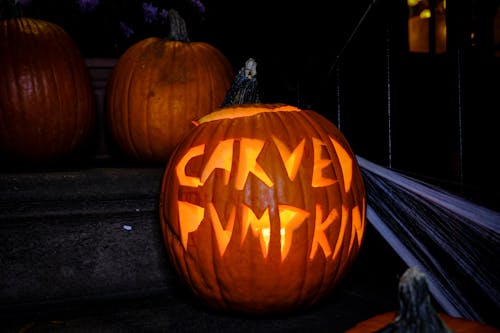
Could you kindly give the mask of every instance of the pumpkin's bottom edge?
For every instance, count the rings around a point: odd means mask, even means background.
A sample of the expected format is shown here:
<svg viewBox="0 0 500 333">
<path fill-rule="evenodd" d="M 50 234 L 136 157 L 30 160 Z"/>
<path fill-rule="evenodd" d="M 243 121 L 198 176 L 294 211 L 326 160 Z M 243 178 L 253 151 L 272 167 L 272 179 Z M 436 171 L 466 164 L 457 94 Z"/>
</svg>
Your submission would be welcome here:
<svg viewBox="0 0 500 333">
<path fill-rule="evenodd" d="M 438 313 L 439 316 L 454 333 L 500 333 L 500 330 L 487 324 L 457 317 L 453 317 L 443 313 Z M 373 333 L 383 328 L 396 319 L 396 311 L 391 311 L 376 315 L 364 321 L 358 323 L 353 327 L 343 333 Z"/>
</svg>

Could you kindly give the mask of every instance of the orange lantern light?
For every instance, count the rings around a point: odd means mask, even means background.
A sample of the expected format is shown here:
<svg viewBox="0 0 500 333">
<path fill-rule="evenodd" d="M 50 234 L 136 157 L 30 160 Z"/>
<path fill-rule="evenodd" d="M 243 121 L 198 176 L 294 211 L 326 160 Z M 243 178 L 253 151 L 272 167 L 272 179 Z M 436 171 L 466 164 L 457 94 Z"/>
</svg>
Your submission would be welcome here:
<svg viewBox="0 0 500 333">
<path fill-rule="evenodd" d="M 280 104 L 249 104 L 226 107 L 200 118 L 197 125 L 177 147 L 168 164 L 163 177 L 160 204 L 161 223 L 167 250 L 177 271 L 194 293 L 216 308 L 255 313 L 287 312 L 310 306 L 327 294 L 343 277 L 355 259 L 362 243 L 365 226 L 365 192 L 363 180 L 354 154 L 342 133 L 327 119 L 315 112 Z"/>
</svg>

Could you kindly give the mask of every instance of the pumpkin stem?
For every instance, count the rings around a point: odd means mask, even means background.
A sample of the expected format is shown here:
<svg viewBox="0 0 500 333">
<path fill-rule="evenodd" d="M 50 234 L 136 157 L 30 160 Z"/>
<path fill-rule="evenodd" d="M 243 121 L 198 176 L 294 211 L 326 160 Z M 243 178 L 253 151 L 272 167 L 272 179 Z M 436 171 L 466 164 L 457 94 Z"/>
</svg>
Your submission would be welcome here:
<svg viewBox="0 0 500 333">
<path fill-rule="evenodd" d="M 16 0 L 8 0 L 2 1 L 0 0 L 0 19 L 7 19 L 18 18 L 23 16 L 23 11 L 22 6 L 20 2 Z"/>
<path fill-rule="evenodd" d="M 175 9 L 170 9 L 168 12 L 168 17 L 170 25 L 170 30 L 169 34 L 167 38 L 168 40 L 173 41 L 190 42 L 185 21 Z"/>
<path fill-rule="evenodd" d="M 421 273 L 416 267 L 410 267 L 402 276 L 399 283 L 399 300 L 400 308 L 394 321 L 375 333 L 453 333 L 442 320 L 432 306 L 425 274 Z"/>
<path fill-rule="evenodd" d="M 221 106 L 221 108 L 229 106 L 248 104 L 260 103 L 260 99 L 258 89 L 258 84 L 256 76 L 257 72 L 256 68 L 257 64 L 253 58 L 249 58 L 245 63 L 245 64 L 239 71 L 235 77 L 231 85 Z"/>
</svg>

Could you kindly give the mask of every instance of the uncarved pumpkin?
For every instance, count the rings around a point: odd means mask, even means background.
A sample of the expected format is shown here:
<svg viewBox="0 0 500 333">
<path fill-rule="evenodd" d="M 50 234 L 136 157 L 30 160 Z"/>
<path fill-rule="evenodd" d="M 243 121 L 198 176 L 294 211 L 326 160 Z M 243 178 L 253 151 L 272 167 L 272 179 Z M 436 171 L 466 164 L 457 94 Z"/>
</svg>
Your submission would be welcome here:
<svg viewBox="0 0 500 333">
<path fill-rule="evenodd" d="M 449 316 L 445 314 L 437 312 L 433 307 L 426 278 L 426 274 L 422 273 L 417 266 L 407 269 L 400 279 L 398 289 L 399 310 L 396 312 L 386 312 L 359 323 L 344 333 L 372 333 L 376 332 L 383 333 L 500 333 L 498 329 L 479 322 Z"/>
<path fill-rule="evenodd" d="M 203 117 L 178 146 L 168 164 L 163 177 L 160 204 L 161 221 L 166 247 L 174 265 L 181 277 L 200 298 L 217 308 L 256 314 L 283 313 L 310 306 L 327 294 L 344 276 L 355 259 L 362 243 L 365 227 L 365 188 L 356 159 L 345 137 L 331 122 L 316 112 L 280 104 L 248 104 L 225 107 Z"/>
<path fill-rule="evenodd" d="M 443 313 L 439 313 L 439 316 L 450 329 L 455 333 L 500 333 L 500 330 L 492 326 L 475 321 L 450 316 Z M 395 320 L 397 313 L 395 312 L 386 312 L 370 318 L 357 324 L 343 333 L 373 333 L 383 329 L 389 324 Z"/>
<path fill-rule="evenodd" d="M 108 106 L 109 124 L 114 138 L 120 150 L 129 156 L 142 161 L 166 162 L 175 146 L 190 129 L 192 121 L 212 111 L 221 104 L 233 78 L 232 66 L 226 57 L 214 46 L 203 42 L 190 42 L 186 32 L 185 23 L 174 9 L 168 11 L 171 24 L 170 36 L 165 39 L 153 37 L 142 40 L 132 46 L 119 58 L 109 82 L 108 97 Z"/>
<path fill-rule="evenodd" d="M 0 152 L 4 158 L 19 160 L 45 160 L 61 156 L 72 151 L 86 139 L 90 132 L 95 118 L 94 97 L 87 69 L 77 46 L 68 34 L 58 25 L 42 20 L 18 17 L 0 21 Z"/>
</svg>

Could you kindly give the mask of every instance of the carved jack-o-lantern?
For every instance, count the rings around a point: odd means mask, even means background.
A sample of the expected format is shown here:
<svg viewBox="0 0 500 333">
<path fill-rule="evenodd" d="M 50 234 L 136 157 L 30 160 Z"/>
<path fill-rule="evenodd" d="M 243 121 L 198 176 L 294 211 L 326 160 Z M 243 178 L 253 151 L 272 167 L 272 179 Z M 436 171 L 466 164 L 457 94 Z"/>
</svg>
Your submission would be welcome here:
<svg viewBox="0 0 500 333">
<path fill-rule="evenodd" d="M 215 307 L 252 313 L 286 312 L 311 305 L 331 290 L 345 274 L 358 254 L 365 230 L 365 192 L 363 180 L 354 154 L 345 138 L 333 124 L 316 112 L 303 110 L 288 105 L 268 104 L 251 104 L 222 108 L 200 119 L 195 127 L 176 149 L 165 171 L 161 189 L 160 210 L 162 226 L 167 249 L 177 271 L 196 294 Z"/>
</svg>

